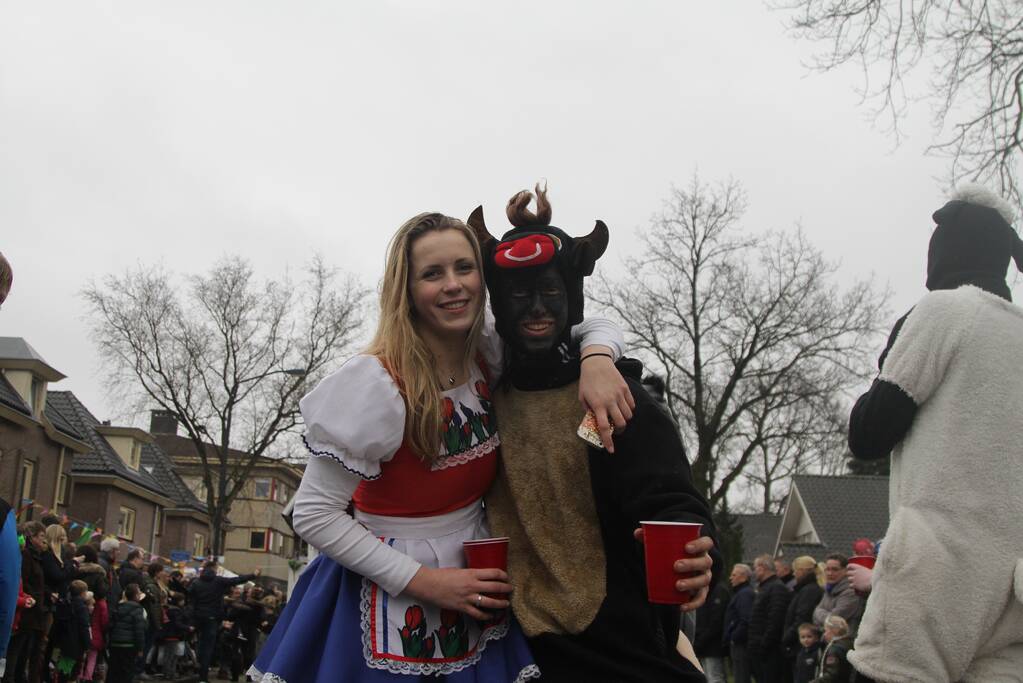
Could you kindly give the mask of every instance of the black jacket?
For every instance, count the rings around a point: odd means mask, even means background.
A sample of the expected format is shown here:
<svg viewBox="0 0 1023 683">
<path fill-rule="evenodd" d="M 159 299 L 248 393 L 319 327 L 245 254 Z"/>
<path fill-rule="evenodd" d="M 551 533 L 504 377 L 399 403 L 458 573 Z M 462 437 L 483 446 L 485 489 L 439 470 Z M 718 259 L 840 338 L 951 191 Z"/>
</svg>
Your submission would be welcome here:
<svg viewBox="0 0 1023 683">
<path fill-rule="evenodd" d="M 77 660 L 88 651 L 91 645 L 91 637 L 90 630 L 91 618 L 83 597 L 70 598 L 69 609 L 69 620 L 59 630 L 57 638 L 57 644 L 60 649 L 62 656 Z"/>
<path fill-rule="evenodd" d="M 144 590 L 146 583 L 142 572 L 126 562 L 119 567 L 117 572 L 118 582 L 122 592 L 131 584 L 136 584 L 140 590 Z"/>
<path fill-rule="evenodd" d="M 819 641 L 809 648 L 801 648 L 796 655 L 793 666 L 794 683 L 812 683 L 818 674 L 821 655 L 821 644 Z"/>
<path fill-rule="evenodd" d="M 231 578 L 217 576 L 215 572 L 207 570 L 202 572 L 199 577 L 192 582 L 188 591 L 189 601 L 193 610 L 193 615 L 196 620 L 207 618 L 221 618 L 223 611 L 223 598 L 230 588 L 256 578 L 255 574 L 244 575 Z"/>
<path fill-rule="evenodd" d="M 174 605 L 169 605 L 166 610 L 167 621 L 162 626 L 156 638 L 161 641 L 172 640 L 181 640 L 186 639 L 190 632 L 190 621 L 182 608 Z"/>
<path fill-rule="evenodd" d="M 38 556 L 43 570 L 47 593 L 58 594 L 58 600 L 66 599 L 68 595 L 70 582 L 77 573 L 77 567 L 73 560 L 62 564 L 48 548 Z"/>
<path fill-rule="evenodd" d="M 732 596 L 724 581 L 720 581 L 710 592 L 705 603 L 696 612 L 696 629 L 695 640 L 693 644 L 695 653 L 699 657 L 723 657 L 726 653 L 726 647 L 723 639 L 726 615 Z"/>
<path fill-rule="evenodd" d="M 32 547 L 29 540 L 22 552 L 22 590 L 34 599 L 35 605 L 31 608 L 23 608 L 19 624 L 19 631 L 43 631 L 46 626 L 48 605 L 50 604 L 49 593 L 46 589 L 44 572 L 42 567 L 41 554 Z"/>
<path fill-rule="evenodd" d="M 781 652 L 781 641 L 786 611 L 792 594 L 782 582 L 775 575 L 771 575 L 758 586 L 750 618 L 748 646 L 752 656 L 763 656 L 772 652 Z"/>
<path fill-rule="evenodd" d="M 111 628 L 109 642 L 109 647 L 128 648 L 140 651 L 144 649 L 147 620 L 142 606 L 138 602 L 126 600 L 116 605 L 115 609 L 111 610 Z"/>
<path fill-rule="evenodd" d="M 723 645 L 734 643 L 744 646 L 748 641 L 748 632 L 750 617 L 755 596 L 755 592 L 748 581 L 737 588 L 726 609 L 725 622 L 723 637 Z"/>
<path fill-rule="evenodd" d="M 799 626 L 804 623 L 813 623 L 813 613 L 823 594 L 823 589 L 818 585 L 815 575 L 811 573 L 806 576 L 796 584 L 786 613 L 782 641 L 786 656 L 791 657 L 796 655 L 801 648 L 798 631 Z"/>
<path fill-rule="evenodd" d="M 98 564 L 105 570 L 108 583 L 108 592 L 107 596 L 108 602 L 112 609 L 120 600 L 122 591 L 116 571 L 114 569 L 114 561 L 109 553 L 101 551 L 98 554 Z"/>
</svg>

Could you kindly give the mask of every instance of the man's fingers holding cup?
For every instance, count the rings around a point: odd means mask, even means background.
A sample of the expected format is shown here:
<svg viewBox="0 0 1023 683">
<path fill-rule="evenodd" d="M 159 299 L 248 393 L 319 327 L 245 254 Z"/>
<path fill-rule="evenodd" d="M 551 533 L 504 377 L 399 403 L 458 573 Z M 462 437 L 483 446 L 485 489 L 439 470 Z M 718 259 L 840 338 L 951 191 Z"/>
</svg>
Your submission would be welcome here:
<svg viewBox="0 0 1023 683">
<path fill-rule="evenodd" d="M 705 586 L 699 590 L 693 593 L 693 599 L 689 602 L 682 605 L 680 609 L 684 612 L 694 611 L 704 604 L 709 593 L 709 586 Z"/>
<path fill-rule="evenodd" d="M 697 557 L 687 558 L 676 560 L 673 567 L 675 572 L 679 574 L 683 574 L 691 572 L 698 572 L 709 571 L 713 565 L 713 560 L 708 554 L 704 554 Z"/>
</svg>

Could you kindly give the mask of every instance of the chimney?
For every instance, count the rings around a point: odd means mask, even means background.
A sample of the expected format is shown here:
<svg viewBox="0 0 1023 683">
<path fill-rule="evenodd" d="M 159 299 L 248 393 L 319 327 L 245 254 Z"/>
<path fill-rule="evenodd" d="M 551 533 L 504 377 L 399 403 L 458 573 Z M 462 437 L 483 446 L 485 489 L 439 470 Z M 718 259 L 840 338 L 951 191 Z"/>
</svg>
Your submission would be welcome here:
<svg viewBox="0 0 1023 683">
<path fill-rule="evenodd" d="M 156 409 L 151 411 L 151 417 L 149 432 L 154 435 L 159 434 L 177 435 L 178 422 L 174 413 L 164 410 Z"/>
</svg>

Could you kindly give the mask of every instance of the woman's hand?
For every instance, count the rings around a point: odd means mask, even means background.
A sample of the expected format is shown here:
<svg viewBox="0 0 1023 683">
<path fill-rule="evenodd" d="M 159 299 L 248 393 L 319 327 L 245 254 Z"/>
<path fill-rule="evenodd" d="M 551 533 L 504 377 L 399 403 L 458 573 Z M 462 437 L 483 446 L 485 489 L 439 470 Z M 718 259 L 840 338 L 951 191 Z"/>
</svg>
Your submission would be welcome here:
<svg viewBox="0 0 1023 683">
<path fill-rule="evenodd" d="M 588 346 L 581 351 L 581 359 L 579 389 L 579 398 L 585 409 L 592 411 L 596 417 L 599 431 L 604 448 L 610 453 L 615 452 L 612 438 L 613 430 L 620 430 L 624 429 L 635 407 L 635 402 L 627 384 L 610 357 L 611 349 L 601 346 Z"/>
<path fill-rule="evenodd" d="M 500 599 L 489 597 L 484 594 L 510 594 L 513 590 L 506 573 L 499 569 L 480 569 L 432 568 L 422 565 L 404 590 L 404 594 L 425 601 L 442 608 L 462 612 L 480 621 L 491 620 L 494 615 L 483 610 L 496 610 L 509 608 L 510 604 L 507 599 Z"/>
</svg>

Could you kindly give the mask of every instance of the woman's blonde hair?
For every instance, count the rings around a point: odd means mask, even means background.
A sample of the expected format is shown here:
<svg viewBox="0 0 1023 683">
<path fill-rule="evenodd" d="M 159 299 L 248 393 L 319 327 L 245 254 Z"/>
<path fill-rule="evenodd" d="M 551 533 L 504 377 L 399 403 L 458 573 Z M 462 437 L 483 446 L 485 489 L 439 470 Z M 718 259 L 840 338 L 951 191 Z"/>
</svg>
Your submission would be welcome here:
<svg viewBox="0 0 1023 683">
<path fill-rule="evenodd" d="M 67 540 L 67 536 L 66 532 L 62 526 L 58 524 L 52 524 L 46 528 L 46 538 L 48 546 L 61 565 L 63 564 L 63 543 Z"/>
<path fill-rule="evenodd" d="M 479 244 L 472 230 L 463 221 L 436 213 L 422 213 L 405 222 L 390 241 L 380 293 L 380 313 L 376 333 L 366 352 L 379 358 L 397 382 L 406 406 L 405 434 L 408 445 L 425 462 L 432 464 L 438 458 L 441 441 L 443 414 L 442 398 L 435 371 L 436 364 L 433 354 L 418 331 L 415 310 L 411 301 L 410 286 L 411 249 L 415 240 L 430 232 L 458 230 L 470 244 L 481 280 L 479 307 L 466 339 L 464 359 L 467 367 L 475 361 L 478 340 L 483 326 L 486 297 Z"/>
<path fill-rule="evenodd" d="M 813 557 L 806 555 L 795 558 L 792 562 L 792 570 L 801 569 L 799 570 L 812 569 L 818 584 L 822 586 L 824 585 L 824 576 L 822 571 Z"/>
</svg>

